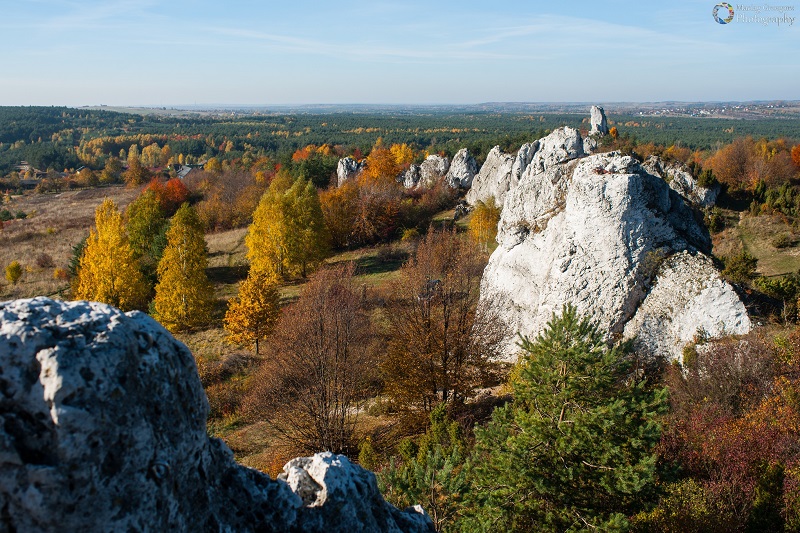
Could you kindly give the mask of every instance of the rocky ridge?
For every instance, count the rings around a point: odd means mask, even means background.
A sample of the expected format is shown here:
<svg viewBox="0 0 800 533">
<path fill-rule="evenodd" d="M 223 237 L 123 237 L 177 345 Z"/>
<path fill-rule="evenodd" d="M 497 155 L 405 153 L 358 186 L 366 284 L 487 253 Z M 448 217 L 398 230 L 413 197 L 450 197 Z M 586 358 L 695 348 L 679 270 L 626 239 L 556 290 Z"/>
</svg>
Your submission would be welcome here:
<svg viewBox="0 0 800 533">
<path fill-rule="evenodd" d="M 587 156 L 580 133 L 570 128 L 562 128 L 539 140 L 533 156 L 517 182 L 505 194 L 497 239 L 499 244 L 486 267 L 481 286 L 482 302 L 497 304 L 510 332 L 534 337 L 567 302 L 575 305 L 579 311 L 593 318 L 610 337 L 639 335 L 639 346 L 653 353 L 680 360 L 683 346 L 694 339 L 700 327 L 709 335 L 746 333 L 751 325 L 743 304 L 731 286 L 720 278 L 707 256 L 711 249 L 711 238 L 688 200 L 632 157 L 613 152 Z M 509 358 L 514 357 L 516 339 L 510 335 L 505 349 Z M 490 191 L 477 176 L 473 187 Z M 496 165 L 501 175 L 507 176 L 502 165 Z M 500 162 L 497 152 L 492 159 Z"/>
<path fill-rule="evenodd" d="M 191 352 L 151 318 L 142 312 L 123 313 L 105 304 L 34 299 L 0 303 L 0 530 L 5 531 L 385 531 L 434 531 L 431 521 L 419 508 L 401 511 L 386 503 L 378 491 L 374 474 L 350 463 L 346 458 L 328 453 L 290 461 L 279 481 L 236 463 L 230 450 L 219 440 L 206 436 L 207 403 Z"/>
</svg>

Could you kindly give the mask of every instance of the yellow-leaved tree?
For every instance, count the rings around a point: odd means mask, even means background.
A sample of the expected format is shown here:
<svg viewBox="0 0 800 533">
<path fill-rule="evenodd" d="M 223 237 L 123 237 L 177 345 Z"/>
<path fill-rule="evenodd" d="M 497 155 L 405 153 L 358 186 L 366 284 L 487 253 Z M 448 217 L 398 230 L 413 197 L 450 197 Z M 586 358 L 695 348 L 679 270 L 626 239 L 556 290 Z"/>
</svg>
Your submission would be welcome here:
<svg viewBox="0 0 800 533">
<path fill-rule="evenodd" d="M 248 258 L 251 263 L 251 270 L 265 272 L 277 278 L 283 278 L 289 275 L 300 275 L 304 277 L 324 259 L 328 249 L 328 236 L 317 191 L 311 182 L 301 179 L 293 180 L 288 173 L 279 171 L 262 197 L 253 215 L 253 220 L 245 240 L 248 250 Z"/>
<path fill-rule="evenodd" d="M 120 211 L 112 200 L 107 199 L 96 209 L 95 220 L 95 228 L 90 232 L 80 260 L 78 273 L 73 292 L 73 298 L 97 301 L 109 304 L 126 311 L 145 308 L 146 304 L 148 288 L 144 278 L 138 267 L 134 252 L 130 244 Z"/>
<path fill-rule="evenodd" d="M 490 197 L 485 201 L 478 201 L 475 206 L 469 224 L 468 232 L 471 240 L 480 246 L 483 252 L 488 252 L 490 247 L 495 240 L 497 235 L 497 228 L 501 212 L 501 208 L 497 206 L 494 197 Z"/>
<path fill-rule="evenodd" d="M 230 300 L 224 320 L 224 327 L 228 335 L 228 340 L 233 343 L 249 346 L 255 344 L 255 352 L 259 355 L 259 341 L 273 331 L 279 314 L 279 304 L 280 298 L 277 288 L 277 279 L 266 272 L 251 270 L 248 276 L 240 285 L 238 295 Z"/>
<path fill-rule="evenodd" d="M 413 162 L 414 156 L 413 149 L 405 143 L 401 144 L 393 144 L 390 148 L 390 152 L 394 157 L 397 164 L 402 167 L 407 165 Z"/>
<path fill-rule="evenodd" d="M 158 283 L 155 288 L 154 317 L 171 331 L 179 331 L 204 325 L 209 322 L 213 299 L 213 289 L 206 275 L 207 259 L 207 251 L 202 224 L 195 210 L 188 204 L 183 204 L 172 218 L 170 227 L 167 233 L 167 245 L 158 266 Z"/>
</svg>

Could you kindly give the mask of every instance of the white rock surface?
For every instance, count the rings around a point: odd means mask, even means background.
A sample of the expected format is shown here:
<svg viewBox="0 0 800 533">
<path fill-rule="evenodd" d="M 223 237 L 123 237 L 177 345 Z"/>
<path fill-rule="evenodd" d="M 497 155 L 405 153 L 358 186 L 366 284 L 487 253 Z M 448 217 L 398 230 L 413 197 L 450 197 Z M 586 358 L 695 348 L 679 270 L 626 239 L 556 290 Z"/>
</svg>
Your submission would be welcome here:
<svg viewBox="0 0 800 533">
<path fill-rule="evenodd" d="M 399 174 L 398 181 L 407 189 L 411 189 L 416 187 L 419 183 L 420 179 L 420 166 L 413 164 L 411 164 L 409 168 Z"/>
<path fill-rule="evenodd" d="M 665 260 L 658 270 L 655 284 L 631 320 L 625 325 L 624 334 L 626 338 L 635 338 L 637 344 L 653 349 L 657 355 L 681 361 L 683 346 L 699 337 L 717 337 L 734 334 L 746 334 L 751 328 L 751 322 L 743 304 L 729 284 L 721 278 L 709 259 L 698 253 L 681 252 Z"/>
<path fill-rule="evenodd" d="M 532 142 L 524 144 L 515 155 L 505 153 L 500 150 L 499 146 L 495 146 L 489 153 L 479 172 L 473 180 L 472 185 L 466 196 L 466 200 L 470 205 L 474 205 L 479 201 L 484 201 L 493 196 L 497 204 L 502 205 L 508 191 L 516 187 L 523 173 L 530 163 L 539 147 L 539 141 Z"/>
<path fill-rule="evenodd" d="M 590 122 L 591 128 L 589 134 L 592 135 L 596 134 L 605 135 L 609 133 L 609 129 L 607 123 L 607 119 L 603 108 L 598 106 L 592 105 L 590 112 Z"/>
<path fill-rule="evenodd" d="M 516 185 L 511 173 L 517 158 L 513 155 L 502 152 L 499 146 L 495 146 L 489 152 L 483 165 L 473 180 L 472 185 L 466 196 L 466 201 L 471 205 L 475 205 L 479 200 L 484 202 L 493 196 L 498 204 L 502 204 L 502 200 L 509 189 Z"/>
<path fill-rule="evenodd" d="M 286 464 L 278 479 L 286 481 L 293 492 L 301 497 L 306 510 L 298 524 L 300 530 L 324 531 L 327 524 L 335 523 L 340 531 L 355 531 L 396 532 L 409 531 L 416 522 L 422 523 L 427 517 L 419 507 L 407 509 L 405 513 L 389 513 L 390 508 L 384 501 L 378 489 L 375 474 L 352 464 L 345 456 L 325 452 L 309 457 L 296 458 Z M 375 511 L 382 509 L 387 512 L 381 513 Z"/>
<path fill-rule="evenodd" d="M 455 155 L 451 163 L 445 179 L 447 184 L 452 188 L 456 188 L 467 189 L 471 187 L 473 179 L 478 171 L 477 164 L 475 160 L 466 148 L 461 148 Z"/>
<path fill-rule="evenodd" d="M 219 440 L 207 438 L 206 427 L 208 405 L 191 352 L 151 318 L 140 312 L 124 313 L 104 304 L 36 299 L 0 302 L 0 531 L 243 531 L 373 531 L 375 523 L 392 531 L 434 531 L 429 518 L 414 509 L 404 513 L 385 503 L 374 487 L 374 475 L 335 455 L 308 459 L 312 464 L 320 460 L 329 464 L 320 485 L 329 497 L 311 507 L 285 483 L 235 463 L 232 452 Z"/>
<path fill-rule="evenodd" d="M 690 202 L 702 208 L 708 208 L 714 206 L 721 189 L 720 185 L 717 184 L 710 188 L 705 188 L 698 185 L 697 181 L 688 170 L 683 165 L 666 163 L 656 156 L 651 156 L 643 163 L 643 168 L 649 172 L 661 177 L 668 182 L 669 186 Z"/>
<path fill-rule="evenodd" d="M 421 164 L 419 170 L 419 179 L 417 183 L 417 187 L 429 188 L 434 186 L 437 182 L 447 175 L 450 165 L 449 159 L 436 154 L 431 154 Z"/>
<path fill-rule="evenodd" d="M 508 193 L 504 201 L 497 239 L 499 246 L 491 257 L 482 279 L 481 297 L 484 302 L 501 302 L 501 313 L 511 333 L 505 352 L 511 358 L 515 352 L 514 336 L 517 331 L 532 338 L 541 331 L 554 312 L 559 312 L 566 303 L 573 303 L 580 312 L 590 316 L 610 335 L 621 334 L 645 297 L 653 274 L 650 259 L 655 252 L 669 255 L 686 250 L 708 252 L 711 244 L 707 230 L 696 221 L 691 210 L 677 193 L 671 190 L 663 180 L 643 170 L 634 158 L 613 153 L 583 157 L 583 141 L 575 130 L 563 127 L 543 139 L 517 186 Z M 737 312 L 719 318 L 731 331 L 741 321 Z M 738 298 L 729 287 L 716 296 L 725 299 Z M 663 339 L 671 347 L 675 339 Z M 660 345 L 651 348 L 660 353 Z"/>
<path fill-rule="evenodd" d="M 350 157 L 347 157 L 340 159 L 337 165 L 337 186 L 342 186 L 346 181 L 356 177 L 361 173 L 365 166 L 365 162 L 359 162 Z"/>
</svg>

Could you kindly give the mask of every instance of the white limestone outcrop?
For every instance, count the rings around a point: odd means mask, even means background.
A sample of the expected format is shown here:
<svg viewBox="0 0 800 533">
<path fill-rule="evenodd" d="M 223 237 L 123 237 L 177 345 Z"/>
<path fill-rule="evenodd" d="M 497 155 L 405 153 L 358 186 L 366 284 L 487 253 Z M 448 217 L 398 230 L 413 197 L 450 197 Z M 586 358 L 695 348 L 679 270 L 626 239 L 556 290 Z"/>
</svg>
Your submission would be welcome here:
<svg viewBox="0 0 800 533">
<path fill-rule="evenodd" d="M 700 186 L 695 178 L 683 165 L 675 163 L 667 163 L 656 156 L 649 156 L 642 166 L 645 170 L 661 177 L 668 183 L 670 187 L 691 203 L 703 208 L 709 208 L 714 206 L 721 189 L 720 185 L 716 184 L 708 188 Z"/>
<path fill-rule="evenodd" d="M 606 116 L 602 107 L 592 105 L 590 112 L 590 122 L 591 128 L 589 134 L 592 135 L 596 134 L 605 135 L 609 133 L 609 130 Z"/>
<path fill-rule="evenodd" d="M 481 297 L 484 302 L 499 302 L 501 315 L 510 332 L 505 353 L 511 358 L 515 352 L 514 336 L 517 332 L 533 337 L 543 329 L 554 312 L 559 313 L 565 303 L 573 303 L 581 313 L 591 316 L 610 337 L 626 333 L 626 325 L 636 314 L 649 292 L 657 272 L 652 265 L 654 257 L 668 257 L 686 251 L 704 265 L 711 246 L 710 235 L 681 196 L 670 188 L 664 180 L 646 170 L 632 157 L 613 152 L 584 157 L 582 138 L 578 132 L 570 128 L 560 128 L 539 141 L 539 146 L 516 186 L 506 193 L 497 238 L 499 245 L 491 257 L 482 279 Z M 716 287 L 684 305 L 675 300 L 675 323 L 701 323 L 704 306 L 716 306 L 721 314 L 713 319 L 720 327 L 709 328 L 710 332 L 745 333 L 749 328 L 749 321 L 742 318 L 744 307 L 731 287 L 720 280 L 715 270 L 697 267 L 694 271 L 707 286 Z M 683 328 L 664 328 L 662 336 L 643 336 L 642 345 L 654 353 L 680 357 L 675 347 L 685 340 Z"/>
<path fill-rule="evenodd" d="M 475 160 L 466 148 L 461 148 L 455 155 L 449 167 L 445 180 L 448 186 L 457 189 L 470 189 L 474 178 L 478 171 L 477 164 Z"/>
<path fill-rule="evenodd" d="M 365 167 L 365 162 L 359 162 L 350 157 L 346 157 L 341 159 L 340 159 L 337 165 L 337 186 L 342 186 L 347 181 L 358 176 L 362 172 Z"/>
</svg>

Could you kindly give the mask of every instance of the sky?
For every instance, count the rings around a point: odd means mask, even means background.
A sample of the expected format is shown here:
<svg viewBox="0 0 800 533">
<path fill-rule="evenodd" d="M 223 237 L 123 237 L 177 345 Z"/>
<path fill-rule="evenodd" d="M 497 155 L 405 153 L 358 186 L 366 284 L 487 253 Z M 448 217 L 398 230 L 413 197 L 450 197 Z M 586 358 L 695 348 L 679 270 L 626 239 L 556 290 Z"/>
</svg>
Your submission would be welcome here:
<svg viewBox="0 0 800 533">
<path fill-rule="evenodd" d="M 469 104 L 485 102 L 611 102 L 791 100 L 800 98 L 800 5 L 778 0 L 767 4 L 796 8 L 785 12 L 754 12 L 746 8 L 763 4 L 734 5 L 734 21 L 719 25 L 712 16 L 715 1 L 689 0 L 630 2 L 615 0 L 558 2 L 442 0 L 360 1 L 176 0 L 0 0 L 0 105 L 138 106 L 322 104 Z M 780 18 L 782 22 L 751 22 L 753 16 Z"/>
</svg>

